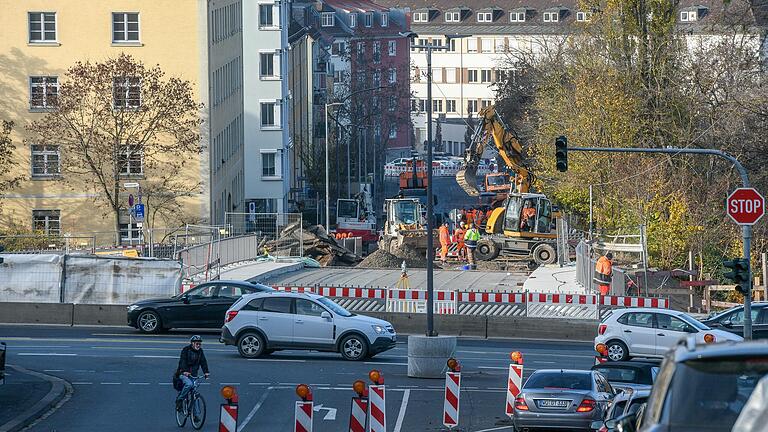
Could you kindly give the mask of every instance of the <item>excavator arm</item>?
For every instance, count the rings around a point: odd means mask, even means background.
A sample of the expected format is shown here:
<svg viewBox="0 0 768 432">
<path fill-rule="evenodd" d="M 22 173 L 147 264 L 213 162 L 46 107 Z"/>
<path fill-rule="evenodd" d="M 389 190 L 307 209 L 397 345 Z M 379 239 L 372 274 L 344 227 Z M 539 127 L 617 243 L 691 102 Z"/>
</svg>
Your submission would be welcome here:
<svg viewBox="0 0 768 432">
<path fill-rule="evenodd" d="M 527 193 L 533 180 L 533 175 L 526 167 L 523 161 L 522 147 L 520 143 L 506 126 L 493 105 L 482 109 L 479 114 L 479 123 L 474 135 L 470 146 L 467 150 L 464 160 L 464 167 L 456 175 L 458 184 L 471 196 L 479 196 L 480 192 L 477 186 L 477 170 L 485 148 L 489 140 L 493 141 L 501 157 L 509 169 L 515 173 L 515 191 L 519 193 Z"/>
</svg>

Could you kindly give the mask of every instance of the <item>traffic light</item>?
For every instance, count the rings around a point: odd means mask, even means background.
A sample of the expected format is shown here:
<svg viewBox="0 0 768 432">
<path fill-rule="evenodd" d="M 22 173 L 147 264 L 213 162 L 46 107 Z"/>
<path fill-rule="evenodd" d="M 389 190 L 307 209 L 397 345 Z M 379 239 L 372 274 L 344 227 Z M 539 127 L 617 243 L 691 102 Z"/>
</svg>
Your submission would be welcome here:
<svg viewBox="0 0 768 432">
<path fill-rule="evenodd" d="M 566 172 L 568 168 L 567 151 L 567 139 L 565 136 L 561 136 L 556 139 L 555 143 L 556 151 L 556 166 L 558 171 L 562 172 Z"/>
<path fill-rule="evenodd" d="M 732 281 L 736 284 L 736 290 L 742 294 L 746 294 L 749 288 L 750 278 L 750 268 L 749 261 L 743 258 L 737 258 L 732 260 L 728 260 L 723 262 L 724 267 L 731 270 L 731 271 L 724 273 L 724 277 Z"/>
</svg>

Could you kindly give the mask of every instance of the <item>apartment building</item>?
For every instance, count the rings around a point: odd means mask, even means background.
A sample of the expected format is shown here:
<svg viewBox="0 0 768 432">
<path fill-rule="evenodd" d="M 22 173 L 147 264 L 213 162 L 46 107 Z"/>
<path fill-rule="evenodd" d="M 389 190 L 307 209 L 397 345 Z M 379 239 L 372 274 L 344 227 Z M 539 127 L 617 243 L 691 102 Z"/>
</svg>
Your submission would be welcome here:
<svg viewBox="0 0 768 432">
<path fill-rule="evenodd" d="M 88 179 L 63 175 L 61 161 L 66 159 L 57 145 L 40 145 L 30 141 L 25 127 L 55 107 L 60 82 L 68 68 L 78 61 L 100 62 L 126 53 L 150 67 L 158 65 L 168 77 L 177 77 L 191 82 L 195 100 L 203 106 L 199 114 L 202 121 L 200 129 L 202 153 L 187 161 L 178 179 L 189 185 L 199 185 L 165 221 L 170 225 L 221 219 L 224 212 L 243 208 L 243 125 L 245 121 L 242 108 L 242 6 L 240 0 L 114 0 L 86 1 L 26 0 L 6 2 L 0 20 L 3 36 L 0 40 L 0 62 L 4 65 L 0 76 L 1 118 L 14 121 L 13 140 L 16 146 L 14 157 L 15 175 L 24 176 L 21 185 L 3 194 L 0 215 L 0 228 L 43 232 L 52 236 L 115 232 L 115 222 L 93 206 L 100 192 Z M 127 212 L 129 194 L 137 195 L 138 187 L 120 190 L 120 200 L 125 202 L 126 211 L 119 218 L 120 239 L 124 242 L 141 242 L 146 229 Z M 136 155 L 128 161 L 124 182 L 145 185 L 153 180 L 152 173 L 143 170 L 143 156 Z M 162 228 L 159 218 L 154 228 Z"/>
</svg>

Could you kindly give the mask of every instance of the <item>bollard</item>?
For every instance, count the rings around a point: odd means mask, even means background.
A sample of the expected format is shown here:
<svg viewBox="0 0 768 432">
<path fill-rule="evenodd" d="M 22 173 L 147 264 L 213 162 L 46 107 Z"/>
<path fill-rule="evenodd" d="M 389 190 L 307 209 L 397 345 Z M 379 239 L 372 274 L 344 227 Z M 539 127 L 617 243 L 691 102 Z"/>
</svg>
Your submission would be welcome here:
<svg viewBox="0 0 768 432">
<path fill-rule="evenodd" d="M 608 349 L 606 345 L 601 343 L 596 345 L 595 349 L 599 355 L 595 355 L 595 365 L 598 365 L 604 363 L 608 361 Z"/>
<path fill-rule="evenodd" d="M 516 397 L 520 394 L 522 386 L 523 368 L 523 358 L 521 353 L 517 351 L 510 353 L 510 358 L 512 362 L 509 367 L 509 371 L 505 412 L 511 419 L 514 413 L 514 404 Z"/>
<path fill-rule="evenodd" d="M 443 425 L 451 429 L 459 424 L 460 389 L 461 383 L 461 367 L 457 360 L 451 358 L 446 362 L 451 371 L 446 372 L 445 391 L 443 418 Z"/>
<path fill-rule="evenodd" d="M 221 404 L 220 409 L 219 428 L 219 432 L 237 432 L 238 424 L 238 396 L 235 387 L 231 386 L 223 386 L 220 392 L 222 396 L 226 401 L 226 403 Z"/>
<path fill-rule="evenodd" d="M 311 388 L 304 384 L 299 384 L 296 388 L 296 393 L 301 399 L 301 401 L 296 401 L 295 407 L 294 432 L 312 432 L 313 428 L 313 404 Z"/>
<path fill-rule="evenodd" d="M 358 380 L 353 383 L 353 390 L 356 392 L 358 396 L 352 398 L 351 407 L 351 411 L 349 423 L 349 432 L 365 432 L 368 424 L 368 400 L 366 386 L 362 380 Z"/>
<path fill-rule="evenodd" d="M 6 359 L 6 351 L 7 347 L 5 342 L 0 342 L 0 385 L 4 384 L 5 382 Z"/>
<path fill-rule="evenodd" d="M 368 422 L 368 427 L 367 432 L 386 432 L 386 418 L 385 389 L 383 375 L 377 370 L 372 370 L 369 374 L 369 378 L 375 384 L 369 385 Z"/>
</svg>

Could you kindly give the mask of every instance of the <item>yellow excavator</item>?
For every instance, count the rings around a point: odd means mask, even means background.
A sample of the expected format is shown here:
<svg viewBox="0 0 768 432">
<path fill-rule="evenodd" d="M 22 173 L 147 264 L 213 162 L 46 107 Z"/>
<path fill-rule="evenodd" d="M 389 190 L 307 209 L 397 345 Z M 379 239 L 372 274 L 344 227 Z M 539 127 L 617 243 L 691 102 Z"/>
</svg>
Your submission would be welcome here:
<svg viewBox="0 0 768 432">
<path fill-rule="evenodd" d="M 556 246 L 557 234 L 553 227 L 553 214 L 551 202 L 545 195 L 531 192 L 531 187 L 534 177 L 524 160 L 522 145 L 496 111 L 495 106 L 491 105 L 481 110 L 478 116 L 479 121 L 469 148 L 466 152 L 463 168 L 456 175 L 457 183 L 471 196 L 479 196 L 476 173 L 487 143 L 492 140 L 508 170 L 516 175 L 510 186 L 510 191 L 503 205 L 493 210 L 486 223 L 485 235 L 479 242 L 474 256 L 480 260 L 493 260 L 500 255 L 509 256 L 527 256 L 539 265 L 555 263 L 557 257 Z"/>
</svg>

